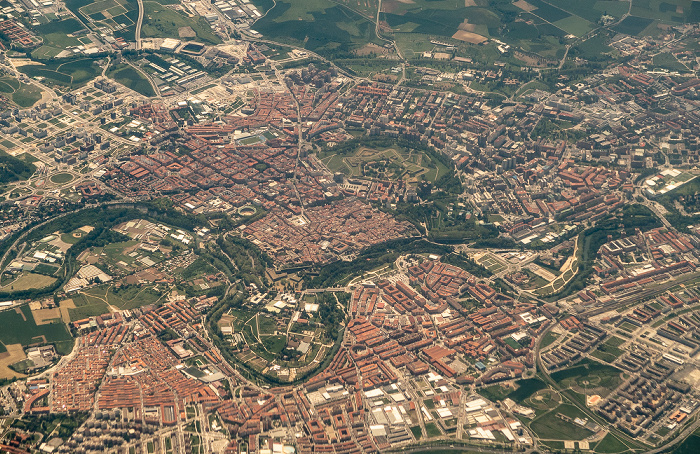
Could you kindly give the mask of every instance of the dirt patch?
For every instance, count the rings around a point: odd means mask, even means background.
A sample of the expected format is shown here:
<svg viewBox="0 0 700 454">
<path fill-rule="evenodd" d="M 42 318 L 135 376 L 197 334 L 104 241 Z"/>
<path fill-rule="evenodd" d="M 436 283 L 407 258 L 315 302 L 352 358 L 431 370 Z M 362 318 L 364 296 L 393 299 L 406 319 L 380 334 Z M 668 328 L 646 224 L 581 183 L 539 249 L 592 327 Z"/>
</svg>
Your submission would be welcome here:
<svg viewBox="0 0 700 454">
<path fill-rule="evenodd" d="M 7 352 L 0 357 L 0 379 L 8 379 L 16 377 L 21 378 L 26 376 L 18 373 L 7 367 L 11 364 L 13 364 L 26 358 L 21 344 L 11 344 L 6 346 Z"/>
<path fill-rule="evenodd" d="M 15 67 L 31 65 L 45 66 L 43 63 L 37 62 L 30 59 L 18 58 L 14 58 L 10 59 L 12 63 Z"/>
<path fill-rule="evenodd" d="M 465 0 L 465 7 L 473 7 L 478 6 L 475 1 L 476 0 Z"/>
<path fill-rule="evenodd" d="M 65 254 L 72 245 L 67 243 L 63 241 L 62 240 L 60 236 L 58 236 L 58 237 L 48 243 L 49 244 L 54 246 L 58 248 Z"/>
<path fill-rule="evenodd" d="M 399 15 L 403 15 L 405 13 L 405 9 L 400 7 L 403 4 L 412 4 L 416 3 L 412 0 L 386 0 L 381 3 L 382 12 L 387 13 L 391 13 Z"/>
<path fill-rule="evenodd" d="M 388 50 L 381 46 L 371 43 L 370 43 L 360 48 L 355 50 L 354 53 L 358 56 L 367 56 L 373 54 L 380 55 L 384 55 L 388 54 Z"/>
<path fill-rule="evenodd" d="M 88 234 L 92 232 L 95 228 L 94 226 L 86 225 L 79 228 L 79 230 L 80 230 L 86 234 Z"/>
<path fill-rule="evenodd" d="M 33 343 L 40 343 L 44 344 L 48 343 L 46 338 L 45 335 L 42 335 L 33 337 L 32 338 Z"/>
<path fill-rule="evenodd" d="M 513 4 L 519 8 L 527 12 L 530 12 L 538 8 L 530 4 L 524 0 L 519 0 L 513 3 Z"/>
<path fill-rule="evenodd" d="M 178 33 L 180 38 L 194 38 L 196 37 L 196 33 L 191 27 L 187 26 L 185 27 L 181 27 L 178 29 Z"/>
<path fill-rule="evenodd" d="M 488 38 L 478 34 L 471 32 L 462 30 L 458 30 L 451 38 L 474 44 L 480 44 L 488 41 Z"/>
<path fill-rule="evenodd" d="M 47 324 L 52 321 L 63 317 L 59 308 L 53 308 L 51 309 L 46 309 L 32 310 L 32 314 L 36 325 L 40 325 Z"/>
<path fill-rule="evenodd" d="M 28 321 L 27 320 L 26 317 L 24 313 L 20 308 L 21 307 L 15 307 L 14 309 L 16 313 L 22 317 L 24 322 Z"/>
<path fill-rule="evenodd" d="M 473 24 L 468 23 L 468 20 L 465 19 L 458 27 L 458 31 L 459 30 L 470 32 L 475 32 L 476 28 L 477 27 Z"/>
<path fill-rule="evenodd" d="M 75 309 L 76 306 L 72 299 L 67 299 L 60 302 L 60 316 L 64 323 L 68 324 L 71 322 L 69 313 L 69 309 Z"/>
<path fill-rule="evenodd" d="M 85 251 L 81 252 L 77 258 L 78 261 L 81 262 L 85 262 L 88 256 L 90 255 L 90 251 L 88 250 L 83 250 Z"/>
</svg>

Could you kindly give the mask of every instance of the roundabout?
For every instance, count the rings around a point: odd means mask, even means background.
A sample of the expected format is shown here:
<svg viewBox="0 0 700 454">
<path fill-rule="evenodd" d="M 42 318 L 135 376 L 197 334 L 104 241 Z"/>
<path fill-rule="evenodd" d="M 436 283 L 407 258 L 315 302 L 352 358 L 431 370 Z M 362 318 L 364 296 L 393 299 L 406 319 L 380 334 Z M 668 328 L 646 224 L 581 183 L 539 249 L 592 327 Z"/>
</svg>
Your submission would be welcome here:
<svg viewBox="0 0 700 454">
<path fill-rule="evenodd" d="M 74 179 L 74 176 L 69 173 L 63 172 L 52 175 L 50 178 L 51 183 L 58 185 L 66 184 Z"/>
</svg>

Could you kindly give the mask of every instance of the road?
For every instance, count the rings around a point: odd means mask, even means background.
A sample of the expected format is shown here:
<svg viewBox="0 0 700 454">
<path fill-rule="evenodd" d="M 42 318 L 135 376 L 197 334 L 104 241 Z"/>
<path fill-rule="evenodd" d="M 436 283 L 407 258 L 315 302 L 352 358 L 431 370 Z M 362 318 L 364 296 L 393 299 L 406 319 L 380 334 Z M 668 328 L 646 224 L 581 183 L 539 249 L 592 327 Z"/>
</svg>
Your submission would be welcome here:
<svg viewBox="0 0 700 454">
<path fill-rule="evenodd" d="M 142 0 L 137 0 L 139 11 L 139 13 L 136 25 L 135 32 L 136 50 L 140 50 L 142 45 L 141 42 L 141 29 L 143 20 L 144 12 L 144 6 Z"/>
</svg>

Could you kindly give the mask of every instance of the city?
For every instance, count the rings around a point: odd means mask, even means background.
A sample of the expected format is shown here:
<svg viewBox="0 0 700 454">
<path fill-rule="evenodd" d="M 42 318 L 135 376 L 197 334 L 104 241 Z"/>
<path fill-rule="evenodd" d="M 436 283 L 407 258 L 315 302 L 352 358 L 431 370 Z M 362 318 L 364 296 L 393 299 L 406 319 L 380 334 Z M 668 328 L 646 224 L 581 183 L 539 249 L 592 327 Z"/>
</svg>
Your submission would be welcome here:
<svg viewBox="0 0 700 454">
<path fill-rule="evenodd" d="M 0 453 L 343 453 L 686 453 L 700 447 L 700 11 L 698 2 L 491 0 L 334 1 L 2 0 L 0 10 Z"/>
</svg>

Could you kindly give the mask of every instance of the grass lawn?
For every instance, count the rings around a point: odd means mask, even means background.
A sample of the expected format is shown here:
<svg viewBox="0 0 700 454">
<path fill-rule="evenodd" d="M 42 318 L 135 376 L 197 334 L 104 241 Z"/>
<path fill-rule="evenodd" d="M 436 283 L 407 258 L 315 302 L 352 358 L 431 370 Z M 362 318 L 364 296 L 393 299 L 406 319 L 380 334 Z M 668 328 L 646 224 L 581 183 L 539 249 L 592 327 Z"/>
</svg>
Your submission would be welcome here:
<svg viewBox="0 0 700 454">
<path fill-rule="evenodd" d="M 590 31 L 594 29 L 595 25 L 587 21 L 576 16 L 569 16 L 569 17 L 559 20 L 553 23 L 557 27 L 569 33 L 580 37 L 584 35 Z"/>
<path fill-rule="evenodd" d="M 586 389 L 596 389 L 611 392 L 619 386 L 622 381 L 620 370 L 612 366 L 601 364 L 587 359 L 580 362 L 578 366 L 562 370 L 551 374 L 551 378 L 557 382 L 563 387 L 570 387 L 575 391 L 581 393 Z"/>
<path fill-rule="evenodd" d="M 83 85 L 97 76 L 101 73 L 101 68 L 96 64 L 94 59 L 86 58 L 63 63 L 59 61 L 47 61 L 43 64 L 37 65 L 36 64 L 20 66 L 18 69 L 29 77 L 43 77 L 46 82 L 61 85 L 70 86 L 74 88 Z"/>
<path fill-rule="evenodd" d="M 50 177 L 50 181 L 56 184 L 64 184 L 70 182 L 73 178 L 72 174 L 66 173 L 59 173 Z"/>
<path fill-rule="evenodd" d="M 547 388 L 547 385 L 538 378 L 532 378 L 528 379 L 524 379 L 517 382 L 518 389 L 509 393 L 507 397 L 513 400 L 518 403 L 522 403 L 526 399 L 527 399 L 537 392 L 543 389 Z"/>
<path fill-rule="evenodd" d="M 546 347 L 552 344 L 559 337 L 557 334 L 553 333 L 550 331 L 551 332 L 547 332 L 540 344 L 542 348 Z"/>
<path fill-rule="evenodd" d="M 110 312 L 107 303 L 97 298 L 84 294 L 80 293 L 75 295 L 74 295 L 72 299 L 76 307 L 68 309 L 69 316 L 71 321 L 81 320 L 85 318 L 101 315 Z"/>
<path fill-rule="evenodd" d="M 147 97 L 155 96 L 155 91 L 146 77 L 142 74 L 130 66 L 125 64 L 120 64 L 108 73 L 109 77 L 121 84 Z"/>
<path fill-rule="evenodd" d="M 422 430 L 420 426 L 412 426 L 410 429 L 415 439 L 418 440 L 422 437 Z"/>
<path fill-rule="evenodd" d="M 625 340 L 615 336 L 614 336 L 609 339 L 604 343 L 612 347 L 618 347 L 625 343 L 626 342 Z"/>
<path fill-rule="evenodd" d="M 569 423 L 556 415 L 560 413 L 571 418 L 580 417 L 585 419 L 585 415 L 573 405 L 563 404 L 556 408 L 535 419 L 530 425 L 531 429 L 541 438 L 547 439 L 564 440 L 581 440 L 591 435 L 590 431 L 573 423 Z"/>
<path fill-rule="evenodd" d="M 1 141 L 0 140 L 0 145 L 1 145 L 6 149 L 12 149 L 16 147 L 16 143 L 15 145 L 14 142 L 6 139 Z"/>
<path fill-rule="evenodd" d="M 80 236 L 74 236 L 73 233 L 65 233 L 61 235 L 61 241 L 68 244 L 75 244 L 80 241 L 80 240 L 84 234 Z"/>
<path fill-rule="evenodd" d="M 546 384 L 539 379 L 535 378 L 524 379 L 517 382 L 517 389 L 513 390 L 499 385 L 495 385 L 477 390 L 479 394 L 492 401 L 502 400 L 509 398 L 518 403 L 521 403 L 537 392 L 547 387 Z"/>
<path fill-rule="evenodd" d="M 624 354 L 624 350 L 617 348 L 621 345 L 624 344 L 625 340 L 615 336 L 612 337 L 598 347 L 591 355 L 606 362 L 611 363 Z"/>
<path fill-rule="evenodd" d="M 669 53 L 661 53 L 653 56 L 653 63 L 655 68 L 660 68 L 667 69 L 671 71 L 688 72 L 688 68 L 684 65 L 678 61 L 674 55 Z"/>
<path fill-rule="evenodd" d="M 286 336 L 274 335 L 270 336 L 261 336 L 261 340 L 263 344 L 267 351 L 271 353 L 276 354 L 280 353 L 284 348 L 286 344 L 287 340 Z"/>
<path fill-rule="evenodd" d="M 41 90 L 34 85 L 20 82 L 18 80 L 8 76 L 0 77 L 0 92 L 9 95 L 14 103 L 21 107 L 30 107 L 40 99 L 41 99 Z"/>
<path fill-rule="evenodd" d="M 51 277 L 33 273 L 26 273 L 19 276 L 18 278 L 2 287 L 2 291 L 16 291 L 47 287 L 55 282 L 57 280 Z"/>
<path fill-rule="evenodd" d="M 41 96 L 42 91 L 37 87 L 35 85 L 22 83 L 19 89 L 15 91 L 12 95 L 12 99 L 14 103 L 21 107 L 29 107 L 33 105 L 42 98 L 42 94 Z"/>
<path fill-rule="evenodd" d="M 83 293 L 93 305 L 101 302 L 106 304 L 104 300 L 111 305 L 123 310 L 131 310 L 143 306 L 154 303 L 160 299 L 162 294 L 147 286 L 141 288 L 134 286 L 128 286 L 117 289 L 110 285 L 104 286 L 104 285 L 87 290 Z"/>
<path fill-rule="evenodd" d="M 437 437 L 442 435 L 442 433 L 438 427 L 433 423 L 426 423 L 425 426 L 426 431 L 427 435 L 428 438 Z"/>
<path fill-rule="evenodd" d="M 618 453 L 626 451 L 630 448 L 621 442 L 620 440 L 610 433 L 609 433 L 595 446 L 595 452 L 600 453 Z"/>
<path fill-rule="evenodd" d="M 8 76 L 2 76 L 0 79 L 0 92 L 5 93 L 12 93 L 20 87 L 20 82 L 16 79 L 12 77 Z"/>
</svg>

